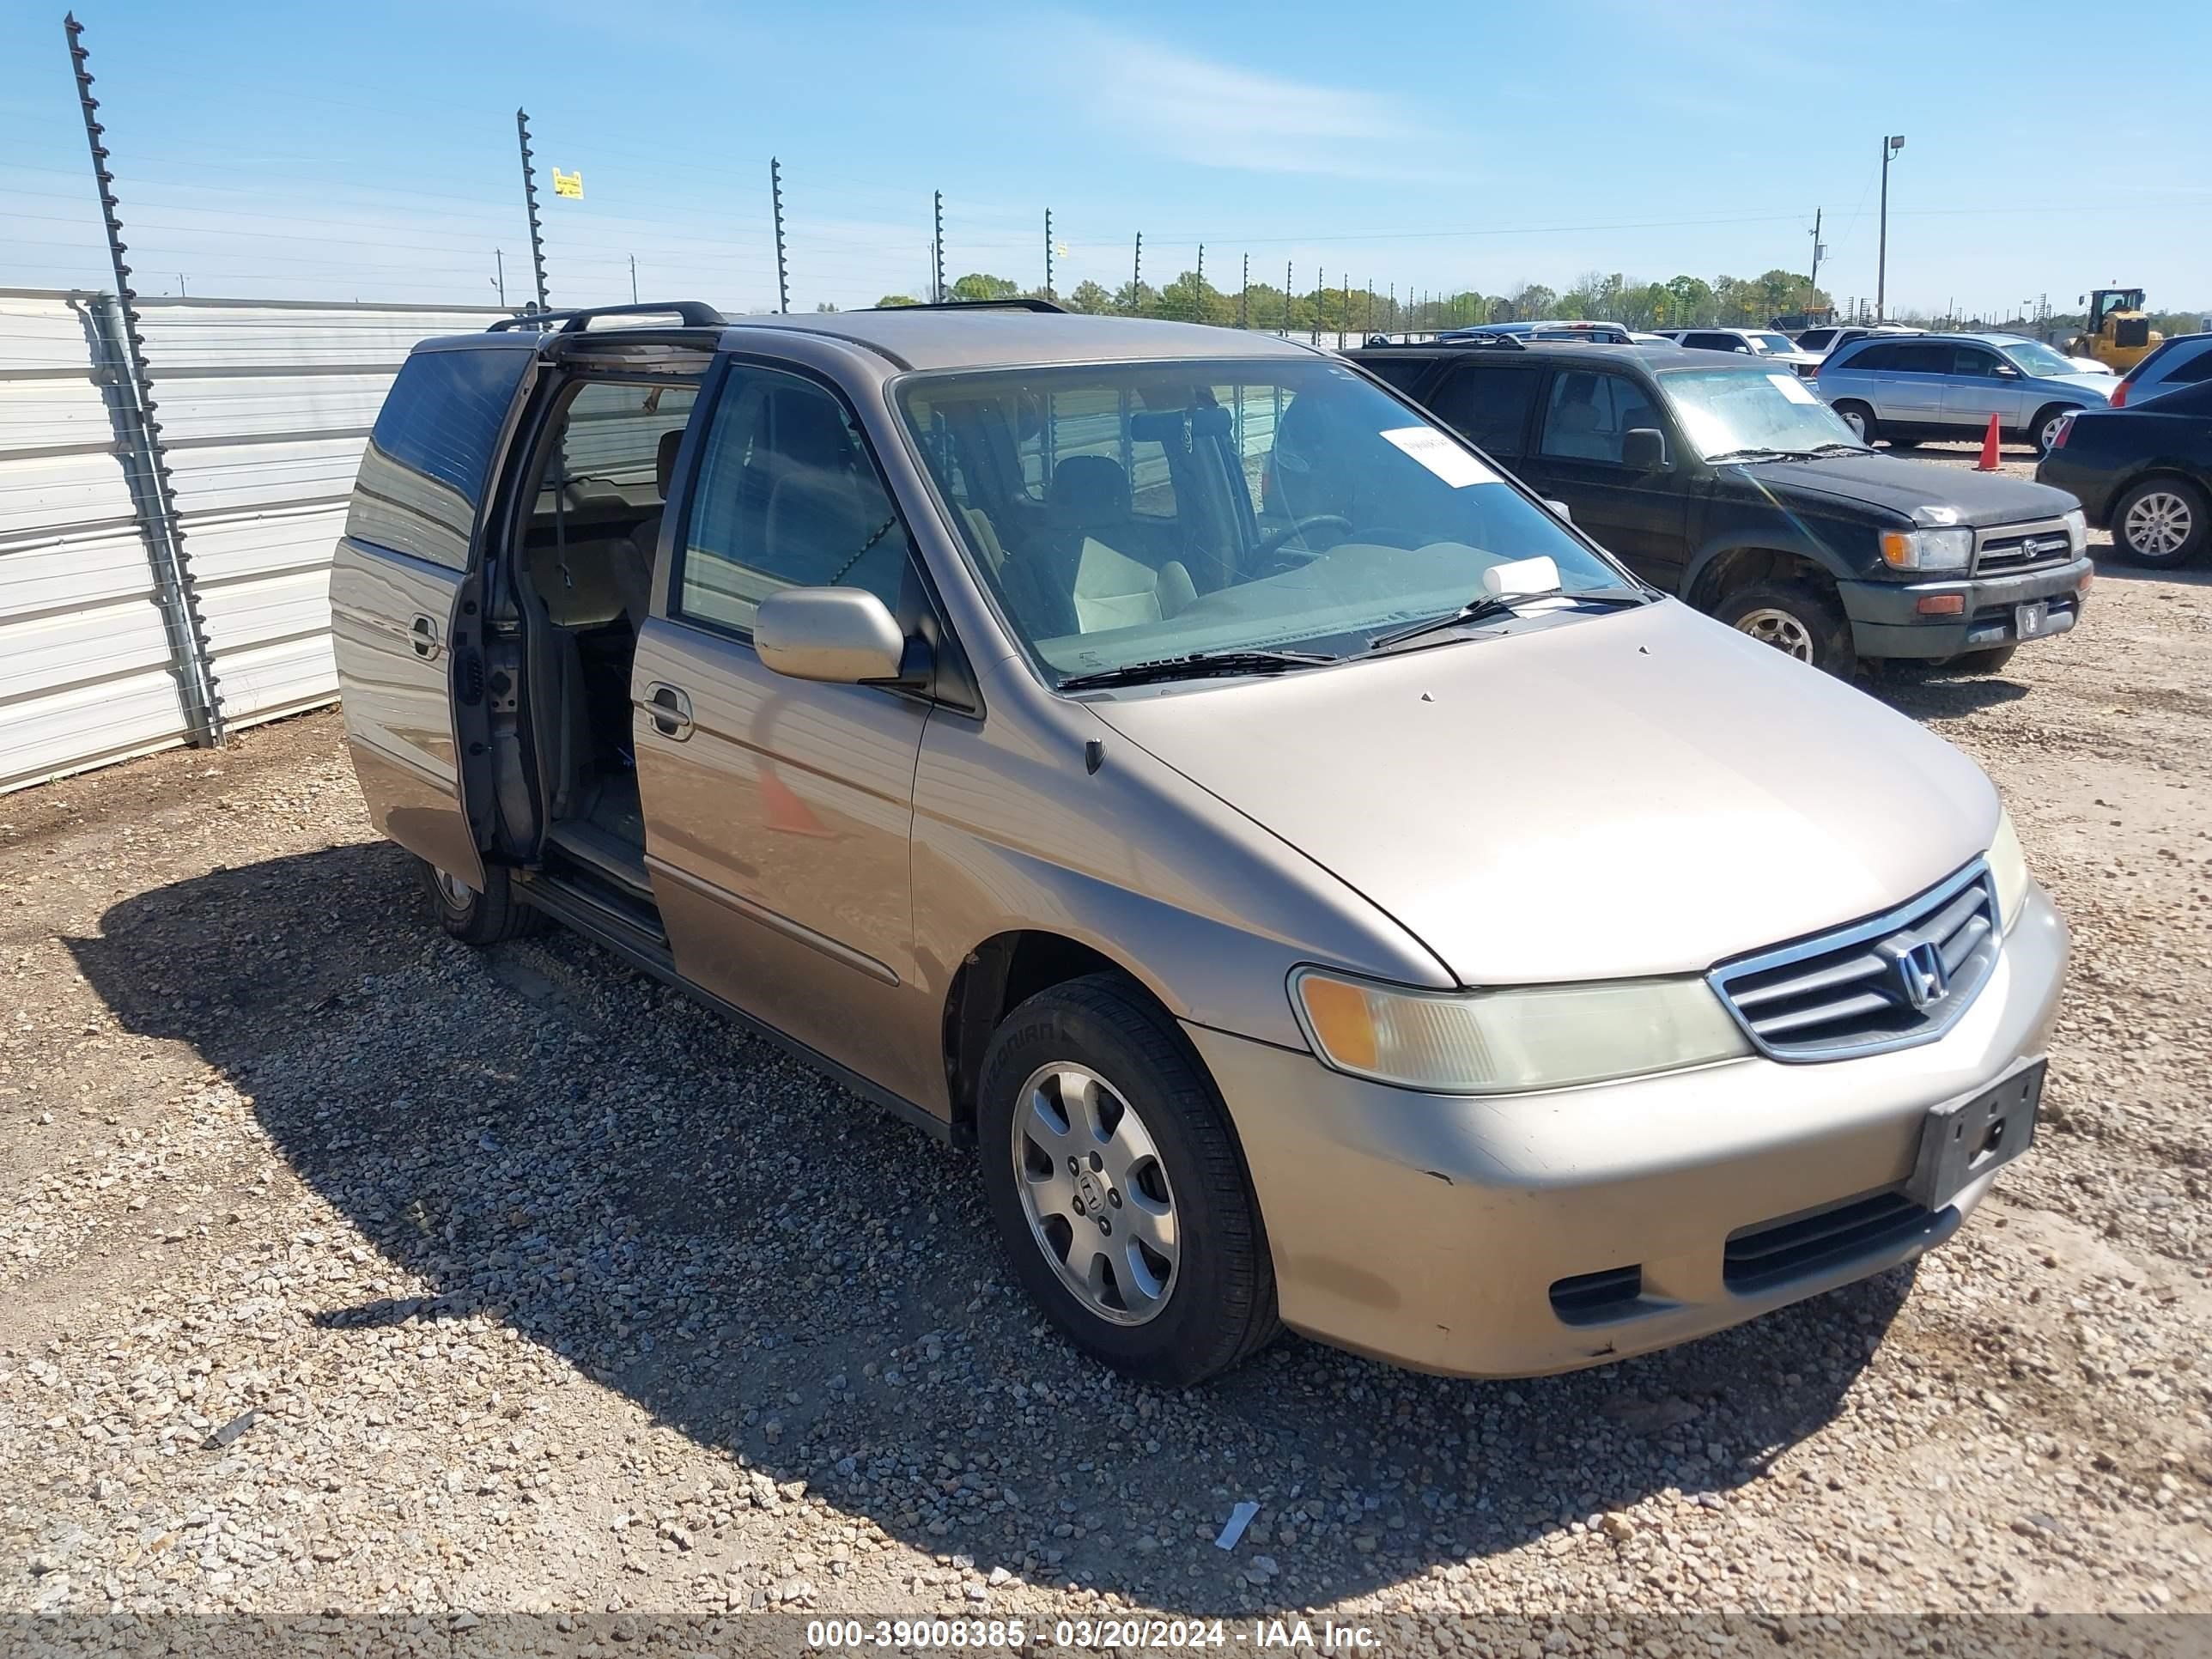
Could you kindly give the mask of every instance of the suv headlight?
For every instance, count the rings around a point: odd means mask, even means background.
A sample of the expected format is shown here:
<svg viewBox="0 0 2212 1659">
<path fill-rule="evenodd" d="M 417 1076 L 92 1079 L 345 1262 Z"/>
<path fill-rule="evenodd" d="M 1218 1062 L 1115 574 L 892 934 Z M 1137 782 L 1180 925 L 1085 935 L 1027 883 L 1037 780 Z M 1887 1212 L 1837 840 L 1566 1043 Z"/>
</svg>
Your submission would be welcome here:
<svg viewBox="0 0 2212 1659">
<path fill-rule="evenodd" d="M 1394 987 L 1303 969 L 1291 979 L 1293 1007 L 1317 1054 L 1334 1069 L 1387 1084 L 1444 1093 L 1490 1094 L 1563 1087 L 1688 1066 L 1748 1054 L 1748 1041 L 1703 978 L 1652 979 L 1464 993 L 1441 993 Z"/>
<path fill-rule="evenodd" d="M 2086 550 L 2087 531 L 2085 511 L 2078 507 L 2069 511 L 2063 515 L 2070 552 L 2077 556 Z"/>
<path fill-rule="evenodd" d="M 2001 929 L 2008 934 L 2017 922 L 2023 909 L 2031 878 L 2008 810 L 2001 810 L 2000 818 L 1987 858 L 1996 891 Z"/>
<path fill-rule="evenodd" d="M 1883 531 L 1880 539 L 1883 560 L 1893 568 L 1916 571 L 1965 570 L 1972 558 L 1973 532 L 1968 528 Z"/>
</svg>

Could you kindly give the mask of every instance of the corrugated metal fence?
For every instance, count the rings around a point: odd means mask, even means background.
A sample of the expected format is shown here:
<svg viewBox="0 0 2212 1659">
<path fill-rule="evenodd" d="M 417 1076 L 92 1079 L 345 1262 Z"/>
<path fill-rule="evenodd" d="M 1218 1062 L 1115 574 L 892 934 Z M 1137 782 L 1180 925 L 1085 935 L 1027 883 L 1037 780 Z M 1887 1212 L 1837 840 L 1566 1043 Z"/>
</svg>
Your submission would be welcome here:
<svg viewBox="0 0 2212 1659">
<path fill-rule="evenodd" d="M 336 696 L 327 606 L 328 568 L 364 441 L 398 366 L 417 339 L 483 328 L 499 309 L 142 298 L 138 302 L 165 456 L 173 473 L 186 580 L 197 592 L 224 724 L 232 727 L 309 708 Z M 184 741 L 192 727 L 179 685 L 191 634 L 177 626 L 158 574 L 151 493 L 121 411 L 109 343 L 120 334 L 107 295 L 0 289 L 0 792 Z"/>
</svg>

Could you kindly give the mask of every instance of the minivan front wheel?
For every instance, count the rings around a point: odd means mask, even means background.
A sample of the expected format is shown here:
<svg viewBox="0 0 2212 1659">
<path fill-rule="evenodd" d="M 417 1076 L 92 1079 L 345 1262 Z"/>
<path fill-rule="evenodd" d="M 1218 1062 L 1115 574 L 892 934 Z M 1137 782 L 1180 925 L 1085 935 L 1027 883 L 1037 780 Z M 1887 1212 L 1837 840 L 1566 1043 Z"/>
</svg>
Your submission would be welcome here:
<svg viewBox="0 0 2212 1659">
<path fill-rule="evenodd" d="M 486 866 L 484 888 L 481 891 L 466 880 L 423 860 L 418 860 L 422 875 L 445 933 L 471 945 L 489 945 L 535 930 L 542 920 L 539 914 L 514 896 L 507 870 L 497 866 Z"/>
<path fill-rule="evenodd" d="M 1265 1344 L 1278 1328 L 1273 1279 L 1263 1231 L 1224 1109 L 1170 1020 L 1124 978 L 1095 974 L 1042 991 L 1010 1012 L 990 1042 L 978 1087 L 977 1141 L 993 1221 L 1018 1279 L 1057 1327 L 1091 1357 L 1142 1381 L 1188 1387 L 1231 1367 Z"/>
<path fill-rule="evenodd" d="M 1718 620 L 1801 661 L 1840 678 L 1850 678 L 1856 671 L 1856 660 L 1849 620 L 1834 596 L 1807 580 L 1754 581 L 1724 595 L 1714 611 Z"/>
</svg>

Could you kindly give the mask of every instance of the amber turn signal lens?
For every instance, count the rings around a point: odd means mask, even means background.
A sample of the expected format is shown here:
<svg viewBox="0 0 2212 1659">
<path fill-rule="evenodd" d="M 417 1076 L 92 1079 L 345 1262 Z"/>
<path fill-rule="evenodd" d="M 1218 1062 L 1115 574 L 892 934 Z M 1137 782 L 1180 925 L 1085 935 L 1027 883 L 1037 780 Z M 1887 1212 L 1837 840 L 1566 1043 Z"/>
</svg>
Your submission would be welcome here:
<svg viewBox="0 0 2212 1659">
<path fill-rule="evenodd" d="M 1919 614 L 1929 616 L 1956 616 L 1964 614 L 1964 595 L 1954 593 L 1923 596 L 1917 601 L 1917 610 Z"/>
</svg>

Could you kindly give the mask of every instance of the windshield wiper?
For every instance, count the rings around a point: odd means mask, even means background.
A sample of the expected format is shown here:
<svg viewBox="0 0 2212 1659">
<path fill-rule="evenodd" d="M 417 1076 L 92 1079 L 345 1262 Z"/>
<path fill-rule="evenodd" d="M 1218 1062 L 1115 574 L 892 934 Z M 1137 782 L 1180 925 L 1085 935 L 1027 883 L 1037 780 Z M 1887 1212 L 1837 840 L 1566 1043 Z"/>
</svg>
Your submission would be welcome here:
<svg viewBox="0 0 2212 1659">
<path fill-rule="evenodd" d="M 1785 450 L 1765 447 L 1747 447 L 1706 457 L 1708 464 L 1774 460 L 1800 460 L 1812 459 L 1816 451 Z"/>
<path fill-rule="evenodd" d="M 1516 606 L 1538 600 L 1559 599 L 1613 606 L 1632 607 L 1649 603 L 1656 595 L 1642 587 L 1613 587 L 1595 589 L 1553 588 L 1497 595 L 1484 595 L 1461 607 L 1457 611 L 1425 620 L 1380 636 L 1370 643 L 1370 651 L 1379 651 L 1432 633 L 1496 616 L 1513 614 Z"/>
<path fill-rule="evenodd" d="M 1837 454 L 1869 454 L 1876 453 L 1868 445 L 1836 441 L 1818 445 L 1809 453 L 1816 458 Z"/>
<path fill-rule="evenodd" d="M 1233 674 L 1277 672 L 1334 663 L 1341 659 L 1332 655 L 1258 649 L 1185 655 L 1136 663 L 1072 676 L 1060 681 L 1058 689 L 1064 691 Z"/>
</svg>

